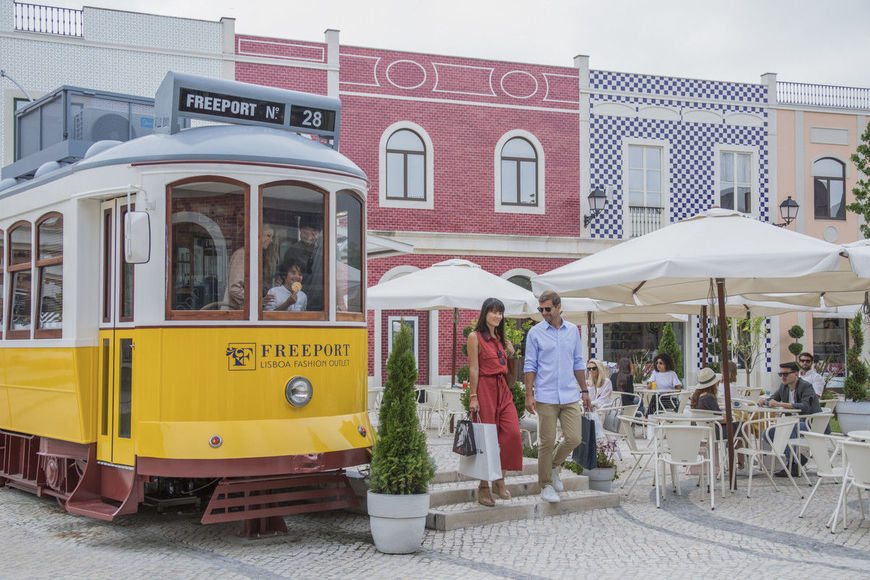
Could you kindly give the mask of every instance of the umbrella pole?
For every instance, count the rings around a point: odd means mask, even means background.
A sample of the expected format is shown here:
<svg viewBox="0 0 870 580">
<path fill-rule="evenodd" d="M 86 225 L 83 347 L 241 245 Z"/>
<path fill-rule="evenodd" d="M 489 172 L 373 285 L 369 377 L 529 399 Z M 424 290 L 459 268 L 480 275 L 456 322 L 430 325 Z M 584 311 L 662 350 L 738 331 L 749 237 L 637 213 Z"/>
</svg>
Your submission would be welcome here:
<svg viewBox="0 0 870 580">
<path fill-rule="evenodd" d="M 456 336 L 457 331 L 458 315 L 458 308 L 453 308 L 453 328 L 452 326 L 453 334 L 452 365 L 451 374 L 451 387 L 455 385 L 456 373 L 456 345 L 457 341 Z"/>
<path fill-rule="evenodd" d="M 732 418 L 730 383 L 729 373 L 725 371 L 729 359 L 727 337 L 727 321 L 725 317 L 725 282 L 723 278 L 717 278 L 716 282 L 718 297 L 718 314 L 720 330 L 720 338 L 722 350 L 721 363 L 721 368 L 723 377 L 725 398 L 725 412 L 728 450 L 728 461 L 729 467 L 728 472 L 730 480 L 729 488 L 733 491 L 737 480 L 732 476 L 735 463 L 734 458 L 734 438 Z"/>
<path fill-rule="evenodd" d="M 706 366 L 707 358 L 708 327 L 707 322 L 707 309 L 706 305 L 701 307 L 702 342 L 702 346 L 701 367 Z"/>
<path fill-rule="evenodd" d="M 591 360 L 592 356 L 591 349 L 591 341 L 593 329 L 592 322 L 592 315 L 591 311 L 587 313 L 587 361 Z"/>
</svg>

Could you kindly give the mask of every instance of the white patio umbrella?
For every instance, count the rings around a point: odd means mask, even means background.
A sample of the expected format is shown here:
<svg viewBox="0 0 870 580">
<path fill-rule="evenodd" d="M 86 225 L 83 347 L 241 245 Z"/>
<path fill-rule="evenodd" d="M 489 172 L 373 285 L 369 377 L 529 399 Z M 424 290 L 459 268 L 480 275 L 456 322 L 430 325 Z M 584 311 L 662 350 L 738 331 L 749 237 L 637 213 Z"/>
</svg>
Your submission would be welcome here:
<svg viewBox="0 0 870 580">
<path fill-rule="evenodd" d="M 714 208 L 697 216 L 623 243 L 531 279 L 535 293 L 551 288 L 563 295 L 607 299 L 625 303 L 652 304 L 705 299 L 715 284 L 720 319 L 725 319 L 725 299 L 727 295 L 745 295 L 755 293 L 823 292 L 827 290 L 862 291 L 870 289 L 870 279 L 862 279 L 855 275 L 839 246 L 762 222 L 734 211 Z M 733 437 L 729 380 L 725 376 L 726 412 L 729 444 L 729 462 L 733 467 Z M 723 360 L 727 360 L 726 324 L 720 324 Z"/>
<path fill-rule="evenodd" d="M 530 314 L 537 306 L 537 301 L 532 293 L 517 285 L 484 270 L 478 265 L 464 259 L 450 259 L 371 287 L 367 291 L 367 309 L 400 309 L 433 310 L 453 309 L 453 355 L 451 383 L 455 382 L 456 358 L 456 329 L 459 309 L 479 311 L 486 298 L 495 297 L 505 303 L 505 313 L 513 315 Z"/>
</svg>

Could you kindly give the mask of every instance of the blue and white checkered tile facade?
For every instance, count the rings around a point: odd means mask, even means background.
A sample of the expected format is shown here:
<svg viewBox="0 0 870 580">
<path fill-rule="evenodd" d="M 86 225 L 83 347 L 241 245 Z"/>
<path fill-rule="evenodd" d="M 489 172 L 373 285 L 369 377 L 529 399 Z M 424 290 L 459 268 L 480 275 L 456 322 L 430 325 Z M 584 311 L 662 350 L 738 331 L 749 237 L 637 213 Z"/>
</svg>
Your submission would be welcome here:
<svg viewBox="0 0 870 580">
<path fill-rule="evenodd" d="M 740 101 L 750 103 L 765 103 L 766 88 L 760 85 L 671 77 L 604 71 L 590 71 L 590 84 L 592 89 L 618 91 L 667 96 Z"/>
<path fill-rule="evenodd" d="M 714 323 L 714 319 L 708 318 L 707 355 L 707 360 L 702 362 L 700 354 L 703 346 L 702 318 L 699 316 L 695 318 L 695 347 L 699 355 L 697 358 L 696 369 L 699 370 L 709 361 L 714 360 L 710 352 L 710 345 L 714 339 L 711 335 L 711 329 Z M 766 335 L 765 338 L 765 369 L 767 373 L 772 372 L 772 351 L 773 347 L 771 331 L 772 333 L 771 319 L 766 317 L 765 322 Z"/>
<path fill-rule="evenodd" d="M 752 198 L 759 207 L 758 215 L 762 221 L 770 221 L 770 211 L 767 140 L 768 136 L 767 110 L 757 105 L 765 102 L 766 86 L 595 71 L 591 71 L 590 184 L 614 192 L 607 208 L 591 223 L 590 237 L 618 239 L 630 235 L 623 223 L 623 213 L 627 180 L 625 175 L 624 144 L 630 139 L 649 139 L 667 142 L 669 153 L 664 161 L 668 168 L 669 197 L 667 214 L 663 218 L 664 224 L 680 221 L 718 204 L 715 169 L 715 147 L 732 145 L 756 148 L 759 153 L 754 167 L 758 180 L 758 195 Z M 596 115 L 596 105 L 616 102 L 634 107 L 647 106 L 667 107 L 674 111 L 704 109 L 720 113 L 721 121 L 711 123 L 650 119 L 644 117 Z M 726 124 L 724 116 L 736 112 L 752 114 L 764 119 L 762 127 Z M 595 90 L 616 91 L 629 94 L 596 94 Z M 693 100 L 680 100 L 688 96 Z"/>
</svg>

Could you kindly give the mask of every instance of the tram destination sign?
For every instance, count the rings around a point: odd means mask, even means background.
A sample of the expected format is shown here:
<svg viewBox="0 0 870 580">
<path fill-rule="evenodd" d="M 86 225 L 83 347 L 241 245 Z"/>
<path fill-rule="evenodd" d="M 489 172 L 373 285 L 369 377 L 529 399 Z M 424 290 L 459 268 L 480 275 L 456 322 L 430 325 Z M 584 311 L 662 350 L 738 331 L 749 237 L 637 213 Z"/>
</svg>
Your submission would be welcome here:
<svg viewBox="0 0 870 580">
<path fill-rule="evenodd" d="M 196 113 L 212 116 L 261 122 L 279 125 L 284 125 L 286 107 L 285 103 L 266 101 L 184 87 L 180 87 L 178 110 L 185 112 Z"/>
<path fill-rule="evenodd" d="M 334 131 L 336 114 L 334 110 L 322 109 L 295 105 L 291 105 L 290 122 L 290 126 L 300 128 L 304 130 L 312 130 Z"/>
</svg>

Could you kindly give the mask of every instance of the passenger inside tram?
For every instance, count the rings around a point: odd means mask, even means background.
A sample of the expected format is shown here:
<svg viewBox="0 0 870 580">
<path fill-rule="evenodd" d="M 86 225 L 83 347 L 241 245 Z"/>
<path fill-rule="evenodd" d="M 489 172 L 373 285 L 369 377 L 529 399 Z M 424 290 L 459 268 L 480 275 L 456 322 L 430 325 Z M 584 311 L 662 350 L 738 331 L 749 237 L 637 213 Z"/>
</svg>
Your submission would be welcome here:
<svg viewBox="0 0 870 580">
<path fill-rule="evenodd" d="M 281 270 L 285 272 L 283 283 L 268 290 L 267 294 L 268 300 L 264 299 L 264 310 L 285 311 L 306 311 L 308 302 L 308 297 L 302 289 L 303 273 L 303 264 L 296 256 L 290 255 L 284 260 Z"/>
<path fill-rule="evenodd" d="M 291 244 L 285 249 L 284 260 L 292 256 L 300 261 L 303 275 L 307 281 L 309 303 L 308 310 L 318 311 L 323 309 L 323 257 L 322 238 L 323 233 L 321 216 L 316 214 L 306 214 L 301 217 L 299 224 L 299 239 Z"/>
<path fill-rule="evenodd" d="M 244 264 L 244 246 L 234 251 L 229 261 L 227 279 L 227 301 L 229 309 L 236 310 L 242 309 L 246 303 L 245 275 Z M 278 244 L 275 238 L 275 231 L 272 226 L 264 224 L 261 239 L 261 245 L 263 264 L 263 278 L 262 288 L 270 288 L 274 283 L 277 272 L 278 250 Z M 271 298 L 264 298 L 264 307 L 268 305 Z"/>
</svg>

